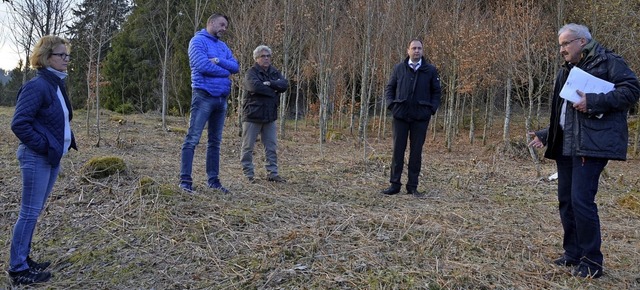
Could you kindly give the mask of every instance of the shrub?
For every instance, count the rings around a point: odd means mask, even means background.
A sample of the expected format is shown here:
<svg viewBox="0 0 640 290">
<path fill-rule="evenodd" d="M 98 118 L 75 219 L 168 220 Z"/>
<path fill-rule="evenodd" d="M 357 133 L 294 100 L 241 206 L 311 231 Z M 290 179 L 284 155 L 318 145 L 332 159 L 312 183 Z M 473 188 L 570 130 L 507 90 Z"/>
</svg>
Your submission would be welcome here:
<svg viewBox="0 0 640 290">
<path fill-rule="evenodd" d="M 125 104 L 121 104 L 117 107 L 116 107 L 115 111 L 121 114 L 130 114 L 134 112 L 135 111 L 135 107 L 130 103 L 123 103 Z"/>
</svg>

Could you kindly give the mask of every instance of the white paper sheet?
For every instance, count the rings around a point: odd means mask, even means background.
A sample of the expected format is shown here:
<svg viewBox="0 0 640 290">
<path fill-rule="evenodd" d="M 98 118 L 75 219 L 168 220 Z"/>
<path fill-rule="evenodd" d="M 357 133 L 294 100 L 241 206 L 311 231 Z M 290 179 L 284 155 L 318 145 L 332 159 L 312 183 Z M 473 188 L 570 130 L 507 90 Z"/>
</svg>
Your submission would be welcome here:
<svg viewBox="0 0 640 290">
<path fill-rule="evenodd" d="M 577 67 L 573 67 L 570 72 L 568 78 L 563 87 L 559 96 L 574 103 L 578 102 L 580 98 L 576 91 L 577 90 L 587 93 L 606 93 L 614 89 L 614 84 L 596 77 Z"/>
</svg>

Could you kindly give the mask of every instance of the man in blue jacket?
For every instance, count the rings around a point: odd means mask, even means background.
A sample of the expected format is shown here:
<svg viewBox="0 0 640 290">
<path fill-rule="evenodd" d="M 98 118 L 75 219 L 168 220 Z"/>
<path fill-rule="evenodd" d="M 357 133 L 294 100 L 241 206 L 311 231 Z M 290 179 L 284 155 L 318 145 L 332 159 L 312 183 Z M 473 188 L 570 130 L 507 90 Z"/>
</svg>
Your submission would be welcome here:
<svg viewBox="0 0 640 290">
<path fill-rule="evenodd" d="M 408 139 L 409 145 L 408 179 L 406 185 L 407 193 L 420 198 L 424 196 L 418 189 L 418 181 L 421 168 L 422 148 L 426 138 L 427 130 L 430 119 L 439 107 L 441 98 L 441 88 L 439 76 L 435 66 L 427 62 L 423 55 L 423 45 L 420 40 L 414 39 L 409 44 L 407 51 L 408 57 L 403 61 L 395 65 L 389 81 L 385 89 L 385 95 L 388 107 L 393 113 L 393 151 L 390 178 L 390 186 L 382 191 L 383 194 L 392 195 L 400 192 L 401 185 L 401 176 L 404 165 L 404 156 Z"/>
<path fill-rule="evenodd" d="M 640 86 L 637 78 L 622 58 L 593 40 L 587 27 L 572 23 L 564 26 L 558 31 L 559 50 L 565 61 L 556 78 L 552 103 L 549 128 L 530 133 L 534 138 L 529 145 L 538 148 L 547 146 L 545 157 L 556 161 L 558 173 L 558 195 L 560 216 L 564 232 L 563 241 L 564 254 L 553 262 L 558 265 L 575 267 L 572 272 L 574 276 L 587 278 L 599 278 L 603 273 L 603 255 L 601 251 L 601 232 L 597 206 L 595 201 L 600 175 L 609 160 L 626 160 L 628 137 L 627 116 L 630 108 L 638 101 L 640 94 Z M 580 101 L 573 103 L 560 97 L 560 92 L 566 81 L 570 71 L 576 66 L 592 75 L 615 84 L 614 90 L 606 93 L 585 93 L 578 90 Z"/>
<path fill-rule="evenodd" d="M 180 181 L 179 187 L 188 192 L 193 192 L 192 167 L 195 148 L 199 141 L 206 123 L 208 123 L 208 138 L 206 158 L 206 171 L 208 179 L 208 187 L 226 193 L 230 192 L 220 183 L 219 176 L 220 147 L 227 108 L 227 97 L 230 93 L 231 87 L 231 81 L 229 77 L 239 71 L 239 64 L 226 44 L 220 39 L 228 27 L 228 17 L 220 14 L 212 14 L 207 21 L 206 28 L 198 31 L 190 41 L 188 51 L 191 71 L 192 85 L 192 98 L 190 124 L 182 149 Z"/>
</svg>

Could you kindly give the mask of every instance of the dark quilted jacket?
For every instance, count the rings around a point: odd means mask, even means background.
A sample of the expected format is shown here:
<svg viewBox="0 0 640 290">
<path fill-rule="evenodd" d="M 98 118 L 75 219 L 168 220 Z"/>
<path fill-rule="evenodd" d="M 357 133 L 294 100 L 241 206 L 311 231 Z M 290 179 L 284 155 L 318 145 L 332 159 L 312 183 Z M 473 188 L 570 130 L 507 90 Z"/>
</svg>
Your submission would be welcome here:
<svg viewBox="0 0 640 290">
<path fill-rule="evenodd" d="M 17 102 L 11 126 L 13 132 L 23 144 L 32 150 L 47 157 L 52 166 L 56 166 L 59 164 L 63 154 L 64 134 L 65 123 L 63 109 L 57 95 L 58 83 L 63 84 L 59 78 L 51 72 L 44 68 L 38 70 L 36 76 L 21 87 L 18 93 Z M 69 101 L 64 92 L 66 106 L 69 112 L 69 121 L 71 121 L 72 115 L 72 109 Z M 71 144 L 70 148 L 77 149 L 74 136 L 72 131 L 71 136 Z M 65 90 L 64 85 L 60 87 L 61 91 Z"/>
<path fill-rule="evenodd" d="M 287 90 L 289 81 L 285 79 L 278 70 L 271 66 L 265 71 L 257 64 L 255 64 L 247 71 L 244 82 L 245 93 L 242 118 L 244 122 L 268 123 L 276 120 L 278 115 L 278 108 L 280 100 L 279 95 Z M 269 86 L 262 84 L 267 81 L 271 82 Z"/>
</svg>

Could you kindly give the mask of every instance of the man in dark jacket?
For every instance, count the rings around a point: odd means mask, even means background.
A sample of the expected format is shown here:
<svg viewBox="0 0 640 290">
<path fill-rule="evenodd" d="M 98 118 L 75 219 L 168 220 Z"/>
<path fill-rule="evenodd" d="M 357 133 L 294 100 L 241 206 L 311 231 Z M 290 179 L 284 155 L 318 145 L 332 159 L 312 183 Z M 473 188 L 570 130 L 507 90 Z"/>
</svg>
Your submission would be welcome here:
<svg viewBox="0 0 640 290">
<path fill-rule="evenodd" d="M 404 61 L 395 65 L 391 76 L 385 90 L 385 95 L 388 107 L 393 113 L 393 151 L 390 178 L 391 185 L 382 191 L 383 194 L 392 195 L 400 192 L 402 171 L 404 166 L 404 153 L 409 139 L 409 146 L 408 179 L 406 185 L 407 193 L 419 197 L 424 197 L 424 194 L 418 191 L 418 180 L 421 168 L 422 148 L 426 137 L 428 125 L 431 117 L 440 106 L 441 92 L 440 80 L 436 68 L 423 57 L 423 43 L 419 40 L 415 39 L 410 42 L 407 52 L 408 56 Z"/>
<path fill-rule="evenodd" d="M 587 27 L 576 24 L 568 24 L 559 29 L 559 50 L 565 61 L 557 76 L 554 89 L 549 127 L 540 131 L 529 133 L 535 136 L 529 145 L 538 148 L 548 146 L 544 157 L 556 160 L 558 175 L 558 195 L 560 216 L 564 231 L 563 242 L 564 254 L 553 263 L 563 266 L 576 266 L 571 273 L 575 276 L 597 278 L 603 274 L 603 256 L 601 250 L 601 237 L 599 216 L 595 200 L 600 175 L 609 160 L 626 160 L 628 137 L 627 115 L 630 108 L 638 101 L 640 94 L 640 86 L 636 76 L 628 67 L 623 59 L 593 40 Z M 606 93 L 593 93 L 577 91 L 580 98 L 579 102 L 573 103 L 560 97 L 560 93 L 568 77 L 570 70 L 576 66 L 594 76 L 615 84 L 614 90 Z"/>
<path fill-rule="evenodd" d="M 278 108 L 280 100 L 279 95 L 288 89 L 288 81 L 282 76 L 280 72 L 271 65 L 272 51 L 268 46 L 260 45 L 253 52 L 253 56 L 256 62 L 246 73 L 244 84 L 245 91 L 242 116 L 242 145 L 241 162 L 244 174 L 250 183 L 254 183 L 254 166 L 252 161 L 254 145 L 259 133 L 265 149 L 267 180 L 274 182 L 287 182 L 278 174 L 277 157 L 277 132 L 276 121 L 278 114 Z"/>
</svg>

